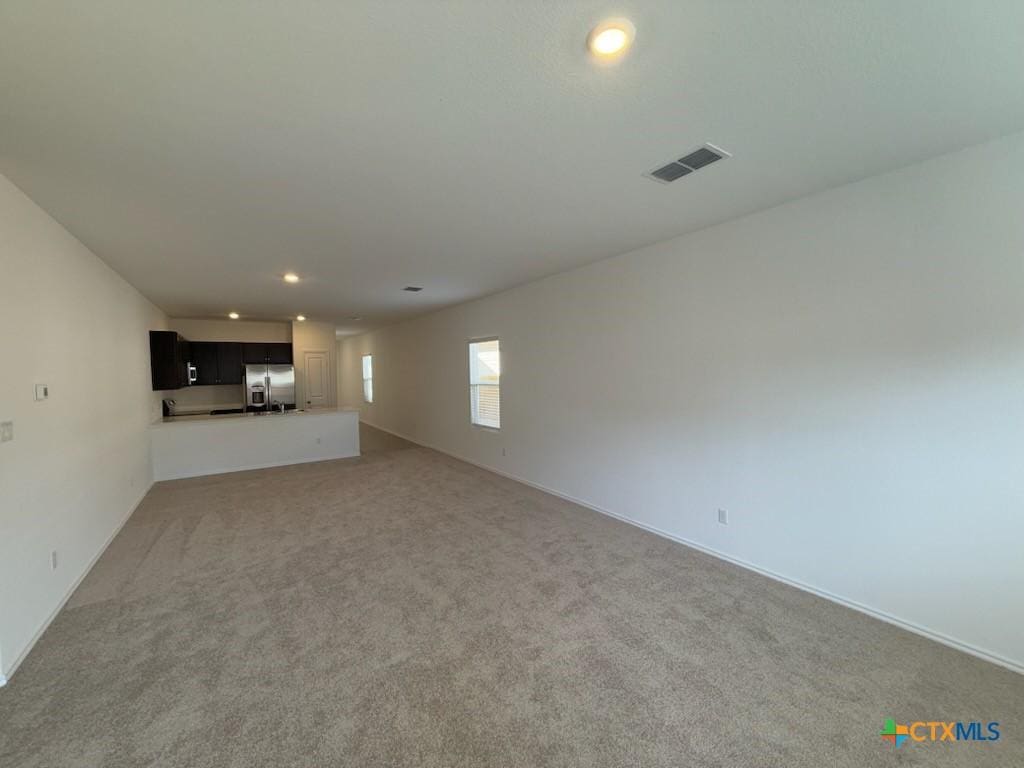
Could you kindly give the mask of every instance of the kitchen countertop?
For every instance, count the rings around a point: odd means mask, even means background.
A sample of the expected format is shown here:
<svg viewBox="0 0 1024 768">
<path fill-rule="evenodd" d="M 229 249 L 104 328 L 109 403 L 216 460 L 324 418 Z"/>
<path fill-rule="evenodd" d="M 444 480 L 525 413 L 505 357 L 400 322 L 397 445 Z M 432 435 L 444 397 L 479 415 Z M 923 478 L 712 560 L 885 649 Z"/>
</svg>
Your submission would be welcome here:
<svg viewBox="0 0 1024 768">
<path fill-rule="evenodd" d="M 166 417 L 152 424 L 151 427 L 161 427 L 174 425 L 227 420 L 249 420 L 253 419 L 268 420 L 284 418 L 319 416 L 349 413 L 359 414 L 359 408 L 336 407 L 334 408 L 318 408 L 306 410 L 290 410 L 282 414 L 277 412 L 269 413 L 262 413 L 254 412 L 212 415 L 208 413 L 188 414 Z"/>
</svg>

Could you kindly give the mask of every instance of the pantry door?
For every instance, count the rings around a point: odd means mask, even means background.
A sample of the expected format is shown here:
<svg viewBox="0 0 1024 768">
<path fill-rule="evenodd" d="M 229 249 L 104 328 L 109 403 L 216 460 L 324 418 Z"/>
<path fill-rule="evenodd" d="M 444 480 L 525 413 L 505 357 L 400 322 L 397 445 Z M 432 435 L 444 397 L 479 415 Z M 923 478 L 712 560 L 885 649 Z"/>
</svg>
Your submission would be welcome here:
<svg viewBox="0 0 1024 768">
<path fill-rule="evenodd" d="M 304 356 L 304 368 L 306 408 L 314 408 L 325 407 L 329 405 L 329 384 L 328 355 L 323 351 L 305 351 Z"/>
</svg>

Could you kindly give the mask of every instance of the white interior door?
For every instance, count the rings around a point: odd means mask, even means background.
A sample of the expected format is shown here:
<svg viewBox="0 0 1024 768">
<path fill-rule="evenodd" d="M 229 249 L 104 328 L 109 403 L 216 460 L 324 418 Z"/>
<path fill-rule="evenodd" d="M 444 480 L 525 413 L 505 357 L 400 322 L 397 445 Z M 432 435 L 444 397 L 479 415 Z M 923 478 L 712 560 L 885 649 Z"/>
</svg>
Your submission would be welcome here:
<svg viewBox="0 0 1024 768">
<path fill-rule="evenodd" d="M 324 407 L 329 405 L 329 382 L 328 357 L 326 352 L 316 351 L 305 351 L 304 356 L 304 371 L 306 408 Z"/>
</svg>

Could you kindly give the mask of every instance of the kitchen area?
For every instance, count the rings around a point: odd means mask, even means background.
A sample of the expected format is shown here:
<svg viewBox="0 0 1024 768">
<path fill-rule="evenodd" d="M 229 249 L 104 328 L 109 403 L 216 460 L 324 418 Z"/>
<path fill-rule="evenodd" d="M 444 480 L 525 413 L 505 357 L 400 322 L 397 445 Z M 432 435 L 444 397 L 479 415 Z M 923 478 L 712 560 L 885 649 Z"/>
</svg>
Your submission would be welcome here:
<svg viewBox="0 0 1024 768">
<path fill-rule="evenodd" d="M 337 408 L 333 328 L 328 326 L 291 328 L 285 323 L 203 320 L 171 320 L 172 330 L 150 330 L 152 390 L 162 394 L 162 415 L 150 428 L 150 453 L 155 481 L 359 456 L 359 410 Z"/>
</svg>

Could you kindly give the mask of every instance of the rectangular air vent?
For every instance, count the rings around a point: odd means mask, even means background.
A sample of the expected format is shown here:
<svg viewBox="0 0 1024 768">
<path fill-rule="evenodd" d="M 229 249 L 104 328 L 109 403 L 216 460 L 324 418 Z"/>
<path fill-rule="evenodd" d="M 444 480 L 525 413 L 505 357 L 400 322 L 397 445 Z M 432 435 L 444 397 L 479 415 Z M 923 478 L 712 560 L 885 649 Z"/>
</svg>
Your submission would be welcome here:
<svg viewBox="0 0 1024 768">
<path fill-rule="evenodd" d="M 418 292 L 424 290 L 419 286 L 407 286 L 403 288 L 403 291 L 412 292 Z"/>
<path fill-rule="evenodd" d="M 673 162 L 651 172 L 650 175 L 661 181 L 668 183 L 673 181 L 693 171 L 694 170 L 677 162 Z"/>
<path fill-rule="evenodd" d="M 729 153 L 711 144 L 705 145 L 681 158 L 649 172 L 644 175 L 662 183 L 669 183 L 721 159 L 731 157 Z"/>
</svg>

